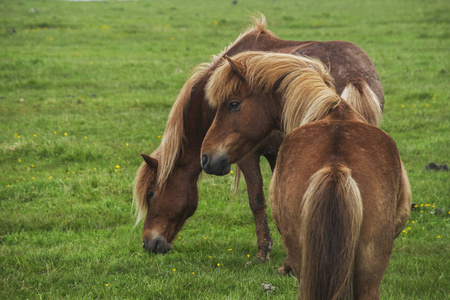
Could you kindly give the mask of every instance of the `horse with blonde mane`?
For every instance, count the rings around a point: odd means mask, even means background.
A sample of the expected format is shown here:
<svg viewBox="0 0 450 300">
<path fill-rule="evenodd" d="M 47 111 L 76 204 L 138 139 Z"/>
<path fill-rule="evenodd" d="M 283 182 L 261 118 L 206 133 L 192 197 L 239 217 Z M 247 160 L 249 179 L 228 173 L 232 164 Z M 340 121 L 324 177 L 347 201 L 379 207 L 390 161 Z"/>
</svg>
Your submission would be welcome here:
<svg viewBox="0 0 450 300">
<path fill-rule="evenodd" d="M 221 53 L 213 58 L 210 63 L 202 64 L 195 68 L 191 76 L 183 86 L 171 110 L 161 144 L 151 155 L 142 154 L 144 161 L 136 174 L 133 202 L 136 209 L 137 224 L 144 219 L 143 232 L 143 248 L 149 252 L 165 253 L 171 249 L 174 238 L 188 218 L 195 213 L 198 202 L 197 182 L 202 169 L 199 159 L 202 142 L 214 118 L 215 112 L 205 99 L 205 86 L 209 78 L 225 56 L 233 56 L 243 51 L 252 50 L 286 53 L 302 53 L 320 59 L 334 70 L 333 76 L 337 87 L 344 96 L 357 102 L 376 102 L 379 110 L 373 121 L 377 123 L 381 117 L 381 112 L 384 102 L 383 92 L 379 78 L 370 59 L 362 49 L 352 43 L 336 41 L 328 42 L 300 41 L 288 41 L 278 38 L 266 28 L 266 21 L 264 15 L 258 15 L 254 19 L 251 27 Z M 256 257 L 264 261 L 268 260 L 272 245 L 272 240 L 268 224 L 262 177 L 259 164 L 261 155 L 267 158 L 272 169 L 275 165 L 276 155 L 283 137 L 279 132 L 274 132 L 265 143 L 261 143 L 239 161 L 238 165 L 246 181 L 250 207 L 254 216 L 258 249 Z M 358 67 L 354 67 L 350 62 L 356 62 Z"/>
<path fill-rule="evenodd" d="M 291 266 L 298 280 L 299 299 L 379 299 L 381 281 L 389 262 L 395 238 L 400 234 L 409 216 L 411 201 L 410 185 L 395 143 L 384 131 L 372 125 L 354 108 L 337 94 L 332 83 L 332 79 L 326 67 L 318 60 L 295 55 L 255 52 L 248 51 L 227 59 L 212 75 L 207 86 L 207 96 L 212 107 L 218 110 L 203 145 L 213 149 L 220 149 L 219 153 L 231 161 L 239 156 L 233 152 L 239 149 L 249 149 L 271 131 L 283 129 L 287 134 L 280 148 L 270 188 L 270 201 L 273 218 L 282 237 L 288 257 L 282 271 Z M 252 133 L 256 138 L 246 142 L 244 133 Z M 212 143 L 216 132 L 220 132 L 220 143 Z"/>
</svg>

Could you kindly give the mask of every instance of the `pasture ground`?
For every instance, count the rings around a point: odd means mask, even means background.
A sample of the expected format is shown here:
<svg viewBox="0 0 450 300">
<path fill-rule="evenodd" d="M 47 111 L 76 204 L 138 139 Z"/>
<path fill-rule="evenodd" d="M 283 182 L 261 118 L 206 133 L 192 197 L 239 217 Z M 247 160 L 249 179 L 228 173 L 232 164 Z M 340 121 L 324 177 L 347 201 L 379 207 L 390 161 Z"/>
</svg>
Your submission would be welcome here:
<svg viewBox="0 0 450 300">
<path fill-rule="evenodd" d="M 395 139 L 408 172 L 417 209 L 413 211 L 403 233 L 396 241 L 392 259 L 381 286 L 382 299 L 448 299 L 450 294 L 449 275 L 450 204 L 448 172 L 423 171 L 427 163 L 449 164 L 450 152 L 449 76 L 450 68 L 449 17 L 450 5 L 448 1 L 349 1 L 199 1 L 135 1 L 125 2 L 9 1 L 1 0 L 0 8 L 0 299 L 124 298 L 137 299 L 292 299 L 297 297 L 296 278 L 275 275 L 285 256 L 279 235 L 270 219 L 270 224 L 275 242 L 270 262 L 265 264 L 251 263 L 256 251 L 254 225 L 243 182 L 234 201 L 230 201 L 233 176 L 218 177 L 203 176 L 199 183 L 200 202 L 197 212 L 186 224 L 173 245 L 173 251 L 165 256 L 150 255 L 141 249 L 141 225 L 135 227 L 131 208 L 132 182 L 141 160 L 139 153 L 151 153 L 160 143 L 169 111 L 191 68 L 217 54 L 246 29 L 251 12 L 260 11 L 266 15 L 270 29 L 283 39 L 308 40 L 348 40 L 361 46 L 373 59 L 383 83 L 386 99 L 382 128 Z M 266 189 L 271 179 L 268 165 L 263 162 Z M 262 282 L 271 284 L 277 288 L 268 294 L 261 287 Z"/>
</svg>

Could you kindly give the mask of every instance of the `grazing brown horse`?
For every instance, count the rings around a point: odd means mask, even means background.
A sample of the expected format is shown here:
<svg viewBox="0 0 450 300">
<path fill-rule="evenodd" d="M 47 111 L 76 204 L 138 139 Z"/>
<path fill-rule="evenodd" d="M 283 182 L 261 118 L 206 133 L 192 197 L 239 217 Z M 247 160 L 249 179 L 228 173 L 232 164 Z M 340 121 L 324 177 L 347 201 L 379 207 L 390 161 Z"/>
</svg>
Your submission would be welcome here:
<svg viewBox="0 0 450 300">
<path fill-rule="evenodd" d="M 394 240 L 401 232 L 409 216 L 411 199 L 409 182 L 394 141 L 380 129 L 372 125 L 336 93 L 326 69 L 320 61 L 291 55 L 248 52 L 238 55 L 217 69 L 210 79 L 207 92 L 211 105 L 220 109 L 207 135 L 219 128 L 227 134 L 221 136 L 222 143 L 218 148 L 235 150 L 234 145 L 241 145 L 239 133 L 245 131 L 242 126 L 235 132 L 235 123 L 228 121 L 239 116 L 242 124 L 250 132 L 278 121 L 289 133 L 284 140 L 279 151 L 270 190 L 270 199 L 273 218 L 281 234 L 291 265 L 298 279 L 300 299 L 379 299 L 379 287 L 391 255 Z M 223 105 L 228 111 L 225 115 L 219 115 Z M 232 128 L 224 129 L 231 123 Z"/>
<path fill-rule="evenodd" d="M 332 75 L 340 92 L 356 102 L 369 100 L 377 103 L 379 110 L 373 121 L 379 122 L 384 101 L 380 80 L 373 65 L 365 52 L 356 45 L 345 42 L 303 42 L 282 40 L 267 30 L 264 16 L 260 15 L 254 19 L 253 26 L 220 54 L 213 58 L 212 63 L 199 65 L 181 90 L 169 116 L 161 145 L 152 155 L 143 155 L 144 161 L 136 175 L 133 201 L 137 211 L 137 223 L 144 218 L 143 239 L 143 248 L 153 253 L 164 253 L 170 250 L 172 241 L 187 219 L 195 212 L 198 202 L 197 181 L 202 168 L 198 159 L 202 142 L 214 118 L 215 112 L 205 100 L 205 84 L 225 55 L 232 56 L 243 51 L 252 50 L 286 53 L 301 53 L 319 58 L 333 69 Z M 267 261 L 273 244 L 267 221 L 265 197 L 263 191 L 263 182 L 259 165 L 260 156 L 266 156 L 273 170 L 278 149 L 283 137 L 280 133 L 274 132 L 265 143 L 261 143 L 238 164 L 246 180 L 250 206 L 255 220 L 258 250 L 257 257 Z M 357 62 L 358 68 L 354 67 L 350 62 Z"/>
</svg>

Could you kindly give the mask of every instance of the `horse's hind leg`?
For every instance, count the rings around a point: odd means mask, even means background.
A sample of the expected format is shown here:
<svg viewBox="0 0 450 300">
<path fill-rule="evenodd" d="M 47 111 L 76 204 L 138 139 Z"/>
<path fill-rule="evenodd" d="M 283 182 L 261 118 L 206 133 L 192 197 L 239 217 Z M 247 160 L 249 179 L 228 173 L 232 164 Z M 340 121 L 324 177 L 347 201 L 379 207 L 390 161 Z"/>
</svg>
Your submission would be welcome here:
<svg viewBox="0 0 450 300">
<path fill-rule="evenodd" d="M 363 299 L 365 300 L 380 299 L 380 289 L 381 281 L 388 265 L 392 251 L 393 240 L 385 242 L 374 239 L 368 241 L 365 239 L 360 240 L 357 252 L 357 257 L 355 263 L 355 267 L 353 283 L 354 293 L 354 299 Z"/>
<path fill-rule="evenodd" d="M 402 163 L 402 182 L 400 190 L 396 212 L 395 221 L 395 237 L 397 237 L 402 231 L 410 214 L 411 204 L 411 189 L 408 177 L 405 169 Z"/>
<path fill-rule="evenodd" d="M 273 243 L 270 232 L 266 211 L 266 203 L 263 190 L 263 181 L 259 163 L 259 155 L 254 154 L 247 157 L 246 159 L 239 163 L 239 167 L 244 175 L 247 186 L 247 190 L 248 194 L 250 207 L 253 213 L 256 227 L 257 243 L 258 247 L 257 258 L 268 262 Z"/>
</svg>

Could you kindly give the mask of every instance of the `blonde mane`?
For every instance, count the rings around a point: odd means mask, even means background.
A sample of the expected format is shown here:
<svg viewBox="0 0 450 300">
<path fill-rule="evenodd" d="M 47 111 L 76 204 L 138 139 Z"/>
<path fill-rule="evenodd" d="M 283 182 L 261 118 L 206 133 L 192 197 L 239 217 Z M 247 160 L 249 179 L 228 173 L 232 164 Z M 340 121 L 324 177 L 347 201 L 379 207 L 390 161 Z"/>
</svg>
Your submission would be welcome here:
<svg viewBox="0 0 450 300">
<path fill-rule="evenodd" d="M 333 108 L 339 104 L 341 98 L 337 94 L 333 84 L 333 80 L 326 67 L 319 60 L 298 55 L 288 54 L 248 51 L 233 56 L 232 60 L 243 67 L 245 83 L 252 89 L 271 94 L 278 94 L 282 95 L 283 106 L 282 119 L 285 132 L 288 133 L 297 127 L 322 118 Z M 243 81 L 233 70 L 228 62 L 223 61 L 210 77 L 206 87 L 206 97 L 213 108 L 217 108 L 226 101 L 232 95 L 238 92 Z"/>
</svg>

